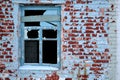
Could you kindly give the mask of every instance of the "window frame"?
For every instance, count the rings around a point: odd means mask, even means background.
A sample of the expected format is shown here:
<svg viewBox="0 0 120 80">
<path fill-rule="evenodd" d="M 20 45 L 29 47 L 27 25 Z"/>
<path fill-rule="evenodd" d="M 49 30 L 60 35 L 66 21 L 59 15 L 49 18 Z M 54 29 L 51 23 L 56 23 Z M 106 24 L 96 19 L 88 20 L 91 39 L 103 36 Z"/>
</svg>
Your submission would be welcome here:
<svg viewBox="0 0 120 80">
<path fill-rule="evenodd" d="M 24 60 L 25 62 L 24 55 L 25 57 L 24 53 L 25 55 L 24 50 L 25 50 L 24 45 L 25 37 L 24 39 L 25 32 L 24 31 L 25 29 L 24 22 L 21 21 L 21 25 L 20 23 L 21 29 L 20 27 L 21 31 L 20 29 L 21 33 L 20 31 L 21 35 L 20 40 L 21 46 L 20 44 L 21 52 L 21 58 L 20 59 L 21 63 L 20 61 L 21 66 L 27 65 L 36 66 L 50 66 L 60 68 L 61 62 L 60 58 L 61 60 L 61 36 L 60 38 L 61 34 L 61 19 L 58 23 L 57 29 L 56 27 L 57 33 L 57 39 L 56 37 L 57 43 L 57 64 L 51 64 L 41 63 L 43 62 L 42 59 L 43 52 L 42 49 L 42 41 L 44 41 L 43 37 L 42 39 L 42 34 L 40 34 L 40 33 L 44 33 L 42 32 L 45 28 L 45 30 L 50 29 L 55 29 L 55 28 L 50 27 L 38 26 L 33 28 L 38 28 L 40 32 L 39 32 L 39 37 L 41 37 L 37 39 L 39 39 L 39 47 L 40 45 L 39 50 L 39 63 L 25 63 Z M 21 17 L 25 15 L 24 14 L 25 10 L 40 10 L 44 9 L 42 10 L 47 9 L 57 9 L 59 11 L 58 14 L 61 18 L 61 7 L 59 6 L 44 6 L 38 5 L 40 6 L 36 5 L 32 6 L 26 5 L 28 6 L 25 5 L 26 6 L 21 5 L 23 6 L 20 6 L 21 12 Z"/>
</svg>

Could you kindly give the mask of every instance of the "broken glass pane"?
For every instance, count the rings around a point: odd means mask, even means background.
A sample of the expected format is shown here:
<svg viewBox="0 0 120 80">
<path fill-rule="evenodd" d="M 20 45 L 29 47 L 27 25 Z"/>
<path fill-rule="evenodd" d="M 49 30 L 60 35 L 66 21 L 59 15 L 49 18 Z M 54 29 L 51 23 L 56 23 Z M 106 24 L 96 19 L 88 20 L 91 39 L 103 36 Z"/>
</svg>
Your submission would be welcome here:
<svg viewBox="0 0 120 80">
<path fill-rule="evenodd" d="M 57 30 L 43 30 L 43 38 L 57 38 Z"/>
<path fill-rule="evenodd" d="M 51 41 L 47 40 L 49 41 L 43 41 L 43 49 L 42 47 L 43 53 L 42 57 L 43 59 L 42 58 L 43 63 L 57 64 L 57 41 Z"/>
<path fill-rule="evenodd" d="M 25 63 L 39 63 L 39 41 L 35 40 L 34 41 L 30 40 L 28 41 L 27 39 L 25 42 Z"/>
<path fill-rule="evenodd" d="M 40 26 L 40 22 L 25 22 L 25 27 L 30 26 Z"/>
<path fill-rule="evenodd" d="M 25 38 L 38 38 L 39 34 L 38 33 L 39 30 L 26 30 L 25 33 Z"/>
<path fill-rule="evenodd" d="M 59 12 L 55 9 L 48 9 L 50 10 L 46 10 L 43 14 L 44 15 L 57 15 L 58 13 Z"/>
<path fill-rule="evenodd" d="M 25 16 L 32 16 L 39 15 L 43 15 L 43 13 L 47 10 L 25 10 Z M 40 22 L 25 22 L 25 26 L 40 26 Z"/>
<path fill-rule="evenodd" d="M 53 22 L 45 21 L 47 22 L 42 22 L 41 21 L 40 26 L 48 26 L 46 27 L 50 26 L 53 26 L 55 29 L 57 27 L 59 23 L 57 22 Z"/>
<path fill-rule="evenodd" d="M 25 10 L 25 16 L 32 16 L 39 15 L 43 15 L 43 13 L 47 10 Z"/>
</svg>

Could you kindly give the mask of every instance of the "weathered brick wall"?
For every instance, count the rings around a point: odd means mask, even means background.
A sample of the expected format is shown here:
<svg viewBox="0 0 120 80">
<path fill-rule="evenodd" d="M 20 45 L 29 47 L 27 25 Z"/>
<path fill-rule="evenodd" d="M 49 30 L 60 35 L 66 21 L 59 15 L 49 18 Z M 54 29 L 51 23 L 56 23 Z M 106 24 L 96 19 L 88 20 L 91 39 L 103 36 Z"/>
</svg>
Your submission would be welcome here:
<svg viewBox="0 0 120 80">
<path fill-rule="evenodd" d="M 114 76 L 116 75 L 112 74 L 111 73 L 116 70 L 114 70 L 115 65 L 115 61 L 116 45 L 116 31 L 117 33 L 116 26 L 116 8 L 114 2 L 115 1 L 105 0 L 62 0 L 61 2 L 57 0 L 4 0 L 0 0 L 0 80 L 46 80 L 78 80 L 115 80 Z M 32 3 L 36 4 L 47 3 L 47 4 L 62 3 L 62 9 L 61 14 L 62 18 L 61 23 L 62 21 L 62 27 L 61 25 L 62 33 L 61 37 L 62 39 L 61 62 L 61 69 L 57 71 L 46 71 L 38 70 L 40 71 L 27 70 L 21 71 L 23 70 L 19 70 L 19 63 L 20 65 L 19 58 L 19 49 L 18 45 L 19 45 L 18 41 L 20 36 L 19 30 L 20 26 L 19 13 L 19 7 L 18 3 Z"/>
</svg>

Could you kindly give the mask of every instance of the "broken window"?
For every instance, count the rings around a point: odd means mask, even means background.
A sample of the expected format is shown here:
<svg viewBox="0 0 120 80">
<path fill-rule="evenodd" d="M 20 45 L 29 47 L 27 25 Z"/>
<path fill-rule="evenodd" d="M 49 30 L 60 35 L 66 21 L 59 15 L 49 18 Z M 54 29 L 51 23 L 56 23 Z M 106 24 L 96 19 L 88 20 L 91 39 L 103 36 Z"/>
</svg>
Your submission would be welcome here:
<svg viewBox="0 0 120 80">
<path fill-rule="evenodd" d="M 22 24 L 23 38 L 22 37 L 23 41 L 24 45 L 23 44 L 22 50 L 24 50 L 24 54 L 21 56 L 24 56 L 24 59 L 22 59 L 23 64 L 29 63 L 33 65 L 32 63 L 36 63 L 41 66 L 42 65 L 46 66 L 45 65 L 57 66 L 61 63 L 59 62 L 60 52 L 60 7 L 52 6 L 35 6 L 37 7 L 28 6 L 26 7 L 22 6 L 22 15 L 21 20 Z"/>
<path fill-rule="evenodd" d="M 57 41 L 53 41 L 47 40 L 48 41 L 43 41 L 43 47 L 42 45 L 43 49 L 43 57 L 42 55 L 43 59 L 43 63 L 45 63 L 56 64 L 57 62 Z"/>
<path fill-rule="evenodd" d="M 35 41 L 30 40 L 26 40 L 24 46 L 25 44 L 25 63 L 39 63 L 39 41 L 35 40 L 37 41 L 33 40 Z"/>
<path fill-rule="evenodd" d="M 43 37 L 46 38 L 57 38 L 57 30 L 43 30 Z"/>
</svg>

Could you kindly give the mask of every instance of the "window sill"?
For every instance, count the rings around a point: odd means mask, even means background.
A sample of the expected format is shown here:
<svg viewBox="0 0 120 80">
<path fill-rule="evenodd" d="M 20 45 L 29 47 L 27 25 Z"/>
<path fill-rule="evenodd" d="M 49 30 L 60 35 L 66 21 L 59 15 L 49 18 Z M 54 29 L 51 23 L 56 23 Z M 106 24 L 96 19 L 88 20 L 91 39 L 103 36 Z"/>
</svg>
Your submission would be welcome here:
<svg viewBox="0 0 120 80">
<path fill-rule="evenodd" d="M 27 65 L 23 66 L 20 66 L 19 69 L 22 70 L 59 70 L 59 68 L 47 66 L 32 66 Z"/>
</svg>

